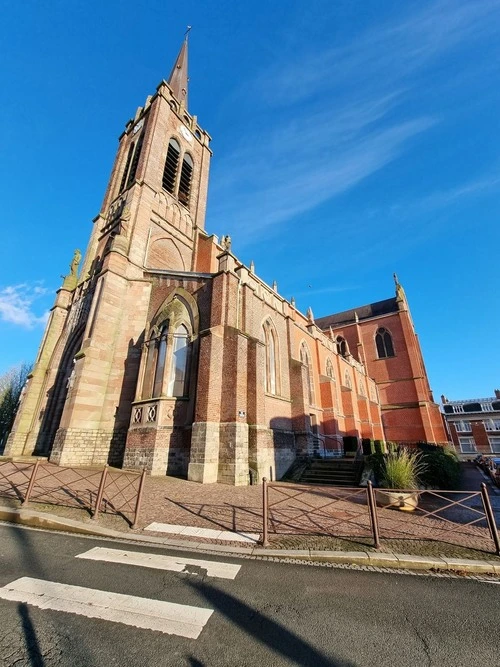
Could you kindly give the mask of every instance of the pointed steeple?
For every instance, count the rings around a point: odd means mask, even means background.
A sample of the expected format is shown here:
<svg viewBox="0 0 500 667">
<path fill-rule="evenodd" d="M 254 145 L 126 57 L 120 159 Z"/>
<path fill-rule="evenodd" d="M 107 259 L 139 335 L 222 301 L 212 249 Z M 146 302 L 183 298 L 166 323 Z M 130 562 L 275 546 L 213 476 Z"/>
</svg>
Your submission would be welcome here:
<svg viewBox="0 0 500 667">
<path fill-rule="evenodd" d="M 188 34 L 191 28 L 192 27 L 188 26 L 183 43 L 180 50 L 168 80 L 168 83 L 172 89 L 173 93 L 178 100 L 184 103 L 187 109 L 188 87 Z"/>
</svg>

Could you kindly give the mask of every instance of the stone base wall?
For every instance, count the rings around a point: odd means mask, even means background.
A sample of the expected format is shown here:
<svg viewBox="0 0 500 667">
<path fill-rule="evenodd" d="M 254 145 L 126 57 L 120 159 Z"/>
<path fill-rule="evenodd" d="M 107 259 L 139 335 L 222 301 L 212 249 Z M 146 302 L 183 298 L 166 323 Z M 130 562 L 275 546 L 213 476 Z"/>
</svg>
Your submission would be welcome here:
<svg viewBox="0 0 500 667">
<path fill-rule="evenodd" d="M 191 451 L 190 460 L 188 470 L 188 480 L 203 483 L 217 483 L 218 475 L 220 433 L 220 425 L 216 422 L 195 422 L 192 428 Z"/>
<path fill-rule="evenodd" d="M 168 426 L 157 428 L 143 428 L 131 430 L 128 434 L 123 464 L 124 468 L 140 469 L 145 468 L 153 475 L 165 475 L 169 474 L 182 476 L 187 474 L 188 468 L 191 437 L 191 429 Z"/>
<path fill-rule="evenodd" d="M 220 424 L 220 437 L 218 471 L 218 482 L 222 483 L 231 484 L 236 486 L 249 484 L 249 428 L 246 423 L 231 422 Z"/>
<path fill-rule="evenodd" d="M 80 466 L 103 465 L 121 466 L 126 438 L 126 431 L 86 430 L 82 429 L 60 428 L 56 434 L 49 460 L 53 463 L 64 466 Z"/>
<path fill-rule="evenodd" d="M 12 431 L 9 435 L 7 439 L 2 453 L 5 456 L 12 456 L 31 455 L 32 451 L 25 451 L 27 443 L 28 433 L 22 433 L 18 431 Z"/>
</svg>

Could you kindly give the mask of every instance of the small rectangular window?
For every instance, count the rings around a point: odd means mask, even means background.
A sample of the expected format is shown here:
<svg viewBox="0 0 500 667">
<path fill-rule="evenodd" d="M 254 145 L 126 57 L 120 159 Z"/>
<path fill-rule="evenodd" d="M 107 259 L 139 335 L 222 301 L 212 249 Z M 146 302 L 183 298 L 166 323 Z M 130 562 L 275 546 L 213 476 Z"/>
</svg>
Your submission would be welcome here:
<svg viewBox="0 0 500 667">
<path fill-rule="evenodd" d="M 474 453 L 476 450 L 474 438 L 470 437 L 459 437 L 459 443 L 462 453 Z"/>
</svg>

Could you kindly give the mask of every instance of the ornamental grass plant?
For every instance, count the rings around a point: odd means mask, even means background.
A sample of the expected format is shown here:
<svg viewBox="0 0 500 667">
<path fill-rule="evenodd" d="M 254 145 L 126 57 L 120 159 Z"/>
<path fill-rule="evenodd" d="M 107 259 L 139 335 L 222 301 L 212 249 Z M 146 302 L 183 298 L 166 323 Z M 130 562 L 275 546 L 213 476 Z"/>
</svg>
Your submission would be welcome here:
<svg viewBox="0 0 500 667">
<path fill-rule="evenodd" d="M 421 459 L 422 455 L 419 451 L 410 451 L 401 447 L 397 452 L 392 452 L 385 456 L 381 471 L 382 483 L 382 487 L 388 489 L 411 490 L 419 488 L 420 477 L 424 472 L 426 467 Z"/>
</svg>

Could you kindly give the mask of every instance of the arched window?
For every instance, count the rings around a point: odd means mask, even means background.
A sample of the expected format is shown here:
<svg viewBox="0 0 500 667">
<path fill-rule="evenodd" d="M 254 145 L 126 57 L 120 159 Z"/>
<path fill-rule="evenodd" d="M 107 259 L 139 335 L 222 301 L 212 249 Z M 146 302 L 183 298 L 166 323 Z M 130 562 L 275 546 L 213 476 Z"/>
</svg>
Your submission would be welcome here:
<svg viewBox="0 0 500 667">
<path fill-rule="evenodd" d="M 265 382 L 267 392 L 274 395 L 278 394 L 278 369 L 277 365 L 278 361 L 277 346 L 277 340 L 275 332 L 270 321 L 266 321 L 263 326 L 264 332 L 264 338 L 266 346 Z"/>
<path fill-rule="evenodd" d="M 186 153 L 183 159 L 179 184 L 178 197 L 179 200 L 183 205 L 188 206 L 189 202 L 193 169 L 193 161 L 190 155 Z"/>
<path fill-rule="evenodd" d="M 156 343 L 156 356 L 155 373 L 152 396 L 157 397 L 162 394 L 162 390 L 165 366 L 167 347 L 167 343 L 168 325 L 165 325 L 162 329 L 159 337 Z"/>
<path fill-rule="evenodd" d="M 349 353 L 347 343 L 345 339 L 341 336 L 338 336 L 336 340 L 337 350 L 338 354 L 345 358 L 347 358 L 347 357 Z"/>
<path fill-rule="evenodd" d="M 300 353 L 300 360 L 306 368 L 306 379 L 308 391 L 308 400 L 310 405 L 314 405 L 314 391 L 313 376 L 313 372 L 310 355 L 306 345 L 302 342 Z"/>
<path fill-rule="evenodd" d="M 379 359 L 384 358 L 391 357 L 395 356 L 394 351 L 393 343 L 391 334 L 388 330 L 382 327 L 378 329 L 375 338 L 377 353 Z"/>
<path fill-rule="evenodd" d="M 352 384 L 350 374 L 348 370 L 346 368 L 344 378 L 344 386 L 348 388 L 348 389 L 352 389 Z"/>
<path fill-rule="evenodd" d="M 187 328 L 181 324 L 176 329 L 173 336 L 172 355 L 171 360 L 167 396 L 180 397 L 187 395 L 187 379 L 190 353 L 189 336 Z"/>
<path fill-rule="evenodd" d="M 330 358 L 327 358 L 326 365 L 326 374 L 328 378 L 334 379 L 334 371 L 332 362 Z"/>
<path fill-rule="evenodd" d="M 162 180 L 162 187 L 173 195 L 176 183 L 180 152 L 180 145 L 174 138 L 170 139 L 166 158 Z"/>
</svg>

